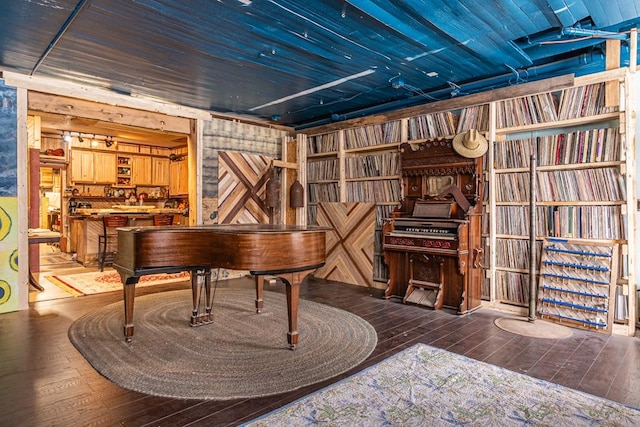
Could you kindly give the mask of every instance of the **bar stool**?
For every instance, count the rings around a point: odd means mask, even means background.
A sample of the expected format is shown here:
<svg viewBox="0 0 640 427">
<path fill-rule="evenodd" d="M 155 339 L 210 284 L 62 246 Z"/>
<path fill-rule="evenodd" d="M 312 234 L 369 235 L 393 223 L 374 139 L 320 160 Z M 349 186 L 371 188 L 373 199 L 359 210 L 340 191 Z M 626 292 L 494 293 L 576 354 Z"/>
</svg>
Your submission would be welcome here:
<svg viewBox="0 0 640 427">
<path fill-rule="evenodd" d="M 98 263 L 99 269 L 102 273 L 105 263 L 112 262 L 117 250 L 117 242 L 118 242 L 116 229 L 119 227 L 123 227 L 128 225 L 128 219 L 126 216 L 118 215 L 104 215 L 102 219 L 103 229 L 103 234 L 98 236 Z"/>
<path fill-rule="evenodd" d="M 153 224 L 154 226 L 158 226 L 173 225 L 174 221 L 174 215 L 162 214 L 158 214 L 153 217 Z"/>
</svg>

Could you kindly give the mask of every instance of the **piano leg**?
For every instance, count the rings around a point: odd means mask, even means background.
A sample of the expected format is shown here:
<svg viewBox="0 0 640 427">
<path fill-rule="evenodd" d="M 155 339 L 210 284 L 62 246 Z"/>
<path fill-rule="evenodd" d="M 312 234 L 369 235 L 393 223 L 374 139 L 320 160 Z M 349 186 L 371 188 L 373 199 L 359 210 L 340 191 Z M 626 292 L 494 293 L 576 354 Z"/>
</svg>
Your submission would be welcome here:
<svg viewBox="0 0 640 427">
<path fill-rule="evenodd" d="M 286 291 L 288 315 L 289 332 L 287 334 L 287 339 L 291 350 L 295 350 L 298 340 L 297 319 L 298 315 L 299 295 L 299 289 L 302 282 L 307 275 L 315 271 L 315 269 L 296 272 L 278 274 L 276 275 L 282 279 L 286 286 Z"/>
<path fill-rule="evenodd" d="M 205 295 L 206 299 L 205 314 L 205 320 L 208 322 L 213 322 L 212 311 L 212 305 L 213 299 L 212 301 L 213 296 L 211 290 L 211 273 L 210 269 L 206 269 L 204 273 L 205 275 Z"/>
<path fill-rule="evenodd" d="M 262 311 L 263 305 L 263 294 L 264 276 L 259 275 L 255 275 L 256 297 L 255 304 L 256 308 L 256 312 L 259 313 Z"/>
<path fill-rule="evenodd" d="M 198 282 L 199 275 L 199 271 L 190 271 L 191 278 L 192 298 L 192 313 L 190 322 L 191 326 L 196 326 L 198 322 L 198 302 L 200 298 L 200 290 Z"/>
<path fill-rule="evenodd" d="M 139 277 L 125 277 L 121 275 L 121 277 L 123 284 L 124 312 L 124 334 L 126 342 L 131 342 L 134 333 L 133 318 L 135 291 L 135 285 L 139 282 Z"/>
<path fill-rule="evenodd" d="M 190 323 L 191 326 L 199 326 L 211 323 L 213 322 L 212 313 L 211 273 L 210 269 L 203 269 L 199 270 L 191 271 L 192 301 L 192 313 Z M 203 287 L 204 287 L 204 295 L 205 302 L 204 313 L 200 306 L 201 298 L 202 300 Z M 200 277 L 204 277 L 204 286 L 200 286 Z"/>
</svg>

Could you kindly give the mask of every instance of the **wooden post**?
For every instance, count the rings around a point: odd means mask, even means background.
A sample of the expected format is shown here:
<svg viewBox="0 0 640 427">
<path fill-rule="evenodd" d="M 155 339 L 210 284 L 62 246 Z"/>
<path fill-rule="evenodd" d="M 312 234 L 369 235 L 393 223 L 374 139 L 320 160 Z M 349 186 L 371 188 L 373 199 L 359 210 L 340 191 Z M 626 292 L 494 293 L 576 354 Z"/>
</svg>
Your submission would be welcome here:
<svg viewBox="0 0 640 427">
<path fill-rule="evenodd" d="M 291 186 L 298 177 L 297 162 L 297 146 L 295 138 L 286 137 L 283 143 L 286 147 L 286 153 L 283 149 L 283 160 L 297 166 L 294 168 L 287 168 L 284 174 L 283 181 L 285 185 L 284 189 L 286 202 L 285 211 L 286 212 L 284 224 L 296 224 L 296 208 L 291 208 L 290 197 L 290 190 Z"/>
<path fill-rule="evenodd" d="M 635 28 L 630 31 L 630 51 L 629 68 L 631 73 L 635 73 L 637 68 L 637 42 L 638 36 L 637 29 Z"/>
<path fill-rule="evenodd" d="M 530 293 L 529 296 L 529 310 L 528 321 L 533 323 L 536 319 L 536 300 L 537 296 L 536 275 L 536 213 L 536 170 L 537 162 L 535 154 L 530 156 L 530 211 L 529 234 L 530 257 L 529 276 Z"/>
<path fill-rule="evenodd" d="M 620 49 L 621 45 L 620 40 L 612 40 L 606 40 L 606 57 L 605 62 L 606 70 L 616 69 L 620 67 Z M 618 107 L 620 104 L 620 85 L 618 80 L 610 80 L 605 83 L 605 107 Z"/>
<path fill-rule="evenodd" d="M 40 228 L 40 174 L 39 176 L 40 164 L 39 157 L 40 151 L 36 148 L 30 148 L 28 152 L 29 162 L 29 176 L 28 174 L 29 191 L 28 228 Z M 33 244 L 29 246 L 29 268 L 31 273 L 35 273 L 39 272 L 39 244 Z"/>
</svg>

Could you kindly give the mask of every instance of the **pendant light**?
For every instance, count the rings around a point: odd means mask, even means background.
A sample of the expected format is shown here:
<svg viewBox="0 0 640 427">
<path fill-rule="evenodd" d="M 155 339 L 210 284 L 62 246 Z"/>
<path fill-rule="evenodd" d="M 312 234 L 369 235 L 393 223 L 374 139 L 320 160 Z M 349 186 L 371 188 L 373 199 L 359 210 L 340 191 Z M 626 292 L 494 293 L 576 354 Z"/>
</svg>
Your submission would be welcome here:
<svg viewBox="0 0 640 427">
<path fill-rule="evenodd" d="M 304 189 L 301 183 L 296 179 L 293 183 L 290 188 L 290 207 L 295 208 L 299 208 L 304 206 Z"/>
<path fill-rule="evenodd" d="M 280 193 L 280 183 L 276 176 L 276 173 L 273 166 L 270 171 L 270 176 L 267 182 L 266 187 L 266 198 L 265 202 L 267 207 L 273 208 L 277 207 L 279 203 Z"/>
</svg>

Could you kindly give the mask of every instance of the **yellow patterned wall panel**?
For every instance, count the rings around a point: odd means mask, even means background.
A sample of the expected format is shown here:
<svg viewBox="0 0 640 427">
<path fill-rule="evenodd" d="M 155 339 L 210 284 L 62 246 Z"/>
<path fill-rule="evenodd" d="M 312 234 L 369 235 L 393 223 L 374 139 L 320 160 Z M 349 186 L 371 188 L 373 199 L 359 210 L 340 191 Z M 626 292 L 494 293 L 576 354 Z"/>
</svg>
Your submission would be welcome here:
<svg viewBox="0 0 640 427">
<path fill-rule="evenodd" d="M 18 253 L 17 249 L 18 233 L 17 227 L 18 207 L 18 202 L 17 197 L 2 197 L 0 200 L 0 313 L 18 310 Z"/>
</svg>

